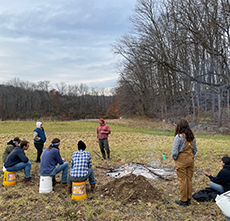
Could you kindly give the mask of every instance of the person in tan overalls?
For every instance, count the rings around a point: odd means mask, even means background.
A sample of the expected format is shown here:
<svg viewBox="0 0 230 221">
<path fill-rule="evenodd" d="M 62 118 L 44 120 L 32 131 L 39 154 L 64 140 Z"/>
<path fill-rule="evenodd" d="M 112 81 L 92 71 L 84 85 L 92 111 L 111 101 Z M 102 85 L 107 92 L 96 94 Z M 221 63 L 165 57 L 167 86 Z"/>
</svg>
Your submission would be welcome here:
<svg viewBox="0 0 230 221">
<path fill-rule="evenodd" d="M 188 206 L 191 204 L 192 192 L 192 178 L 194 170 L 194 157 L 197 151 L 197 149 L 196 140 L 192 131 L 189 126 L 188 122 L 186 120 L 182 119 L 178 121 L 175 131 L 175 137 L 172 150 L 172 157 L 175 161 L 175 165 L 177 176 L 179 180 L 180 194 L 180 200 L 176 200 L 175 202 L 180 205 L 184 206 Z"/>
</svg>

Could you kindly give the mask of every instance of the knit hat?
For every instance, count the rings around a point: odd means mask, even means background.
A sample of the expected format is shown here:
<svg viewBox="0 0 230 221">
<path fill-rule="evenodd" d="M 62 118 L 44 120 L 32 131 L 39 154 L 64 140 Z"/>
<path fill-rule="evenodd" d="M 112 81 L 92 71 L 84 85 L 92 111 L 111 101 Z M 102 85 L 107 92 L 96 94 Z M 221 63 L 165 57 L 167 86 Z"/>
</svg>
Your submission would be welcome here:
<svg viewBox="0 0 230 221">
<path fill-rule="evenodd" d="M 86 145 L 85 144 L 81 139 L 78 143 L 78 150 L 81 150 L 79 149 L 85 150 L 86 149 Z"/>
<path fill-rule="evenodd" d="M 21 139 L 20 141 L 19 137 L 15 137 L 13 140 L 13 143 L 17 142 L 20 143 Z"/>
<path fill-rule="evenodd" d="M 37 128 L 41 128 L 42 122 L 37 122 L 36 125 Z"/>
<path fill-rule="evenodd" d="M 103 118 L 102 118 L 98 121 L 101 121 L 104 125 L 105 122 Z"/>
<path fill-rule="evenodd" d="M 226 165 L 230 165 L 230 157 L 226 156 L 222 158 L 223 163 Z"/>
</svg>

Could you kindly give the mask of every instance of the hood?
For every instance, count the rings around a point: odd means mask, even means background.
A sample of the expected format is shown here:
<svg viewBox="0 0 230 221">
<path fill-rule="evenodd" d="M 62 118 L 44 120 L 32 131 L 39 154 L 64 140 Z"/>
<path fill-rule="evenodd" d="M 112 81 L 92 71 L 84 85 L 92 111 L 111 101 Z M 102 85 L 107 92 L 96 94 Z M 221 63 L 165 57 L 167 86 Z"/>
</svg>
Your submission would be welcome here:
<svg viewBox="0 0 230 221">
<path fill-rule="evenodd" d="M 226 169 L 230 171 L 230 165 L 225 165 L 224 164 L 223 169 Z"/>
<path fill-rule="evenodd" d="M 10 144 L 14 146 L 16 145 L 13 143 L 13 140 L 10 140 L 7 144 L 7 145 L 11 145 Z"/>
</svg>

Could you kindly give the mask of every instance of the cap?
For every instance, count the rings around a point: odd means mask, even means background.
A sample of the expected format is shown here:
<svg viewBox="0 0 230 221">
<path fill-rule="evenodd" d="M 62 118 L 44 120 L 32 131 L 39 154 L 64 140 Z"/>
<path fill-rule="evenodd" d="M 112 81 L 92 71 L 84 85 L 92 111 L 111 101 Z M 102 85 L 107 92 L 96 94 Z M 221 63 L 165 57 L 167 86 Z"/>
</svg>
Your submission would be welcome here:
<svg viewBox="0 0 230 221">
<path fill-rule="evenodd" d="M 13 140 L 13 142 L 17 142 L 20 143 L 21 139 L 20 141 L 19 137 L 15 137 Z"/>
</svg>

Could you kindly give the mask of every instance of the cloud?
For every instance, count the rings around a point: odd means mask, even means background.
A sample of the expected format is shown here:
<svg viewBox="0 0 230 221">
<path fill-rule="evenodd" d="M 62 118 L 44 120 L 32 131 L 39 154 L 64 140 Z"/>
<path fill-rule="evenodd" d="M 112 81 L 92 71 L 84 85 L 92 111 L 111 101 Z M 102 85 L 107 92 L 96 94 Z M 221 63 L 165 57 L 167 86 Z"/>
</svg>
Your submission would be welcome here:
<svg viewBox="0 0 230 221">
<path fill-rule="evenodd" d="M 112 54 L 110 45 L 120 36 L 128 32 L 130 25 L 128 17 L 132 15 L 135 3 L 135 0 L 118 0 L 114 1 L 108 0 L 90 0 L 86 1 L 80 0 L 72 0 L 66 1 L 62 0 L 32 1 L 24 0 L 7 2 L 0 0 L 1 7 L 0 12 L 0 43 L 1 47 L 0 54 L 0 84 L 18 76 L 21 80 L 35 82 L 48 80 L 53 84 L 63 82 L 70 84 L 85 83 L 92 88 L 99 84 L 108 87 L 115 86 L 118 76 L 114 69 L 117 58 Z"/>
</svg>

